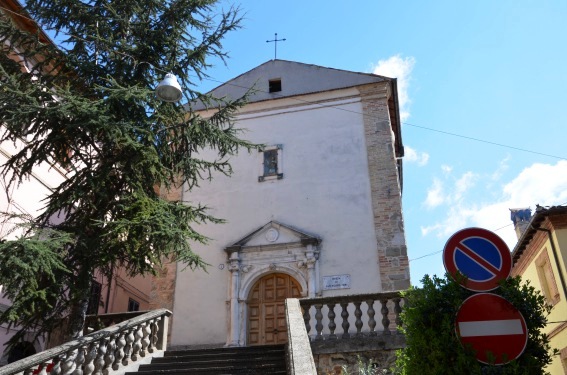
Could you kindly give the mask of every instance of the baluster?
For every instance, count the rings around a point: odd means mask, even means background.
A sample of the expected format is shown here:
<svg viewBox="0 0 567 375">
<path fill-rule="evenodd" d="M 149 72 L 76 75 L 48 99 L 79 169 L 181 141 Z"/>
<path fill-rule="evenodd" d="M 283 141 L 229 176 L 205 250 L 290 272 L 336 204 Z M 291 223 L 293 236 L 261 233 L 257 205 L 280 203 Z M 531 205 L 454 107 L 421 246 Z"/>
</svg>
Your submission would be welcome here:
<svg viewBox="0 0 567 375">
<path fill-rule="evenodd" d="M 154 328 L 154 320 L 156 319 L 152 319 L 147 322 L 147 329 L 149 332 L 148 338 L 149 342 L 147 351 L 152 354 L 155 350 L 155 346 L 152 344 Z"/>
<path fill-rule="evenodd" d="M 348 321 L 349 314 L 347 309 L 348 305 L 348 303 L 340 303 L 340 304 L 342 308 L 341 316 L 343 320 L 342 325 L 343 331 L 342 338 L 346 338 L 345 339 L 350 337 L 349 330 L 350 325 Z"/>
<path fill-rule="evenodd" d="M 72 374 L 75 375 L 83 375 L 83 365 L 86 359 L 85 354 L 85 353 L 87 349 L 86 347 L 80 347 L 78 350 L 75 361 L 75 369 Z"/>
<path fill-rule="evenodd" d="M 158 342 L 159 322 L 161 319 L 161 317 L 157 317 L 156 319 L 152 320 L 152 329 L 151 344 L 152 350 L 156 347 Z"/>
<path fill-rule="evenodd" d="M 397 331 L 400 332 L 402 327 L 402 321 L 400 315 L 402 311 L 401 304 L 400 306 L 401 298 L 393 298 L 394 304 L 395 320 Z"/>
<path fill-rule="evenodd" d="M 61 375 L 63 374 L 62 365 L 65 358 L 71 353 L 69 352 L 58 355 L 53 360 L 54 365 L 49 373 L 51 375 Z"/>
<path fill-rule="evenodd" d="M 134 329 L 129 329 L 127 332 L 125 337 L 126 341 L 126 345 L 124 349 L 124 357 L 122 361 L 122 365 L 127 366 L 131 361 L 131 357 L 133 349 L 133 344 L 135 339 L 134 334 Z"/>
<path fill-rule="evenodd" d="M 112 335 L 108 341 L 107 350 L 106 354 L 104 358 L 104 368 L 103 373 L 104 375 L 108 375 L 112 372 L 111 369 L 115 359 L 116 344 L 116 340 L 118 335 Z"/>
<path fill-rule="evenodd" d="M 64 358 L 66 353 L 63 353 L 53 358 L 53 365 L 48 373 L 48 374 L 53 375 L 61 375 L 62 373 L 61 367 L 61 363 Z"/>
<path fill-rule="evenodd" d="M 311 330 L 310 321 L 310 306 L 306 306 L 303 310 L 303 317 L 305 324 L 307 334 L 309 334 L 310 330 Z"/>
<path fill-rule="evenodd" d="M 315 312 L 316 326 L 315 324 L 316 331 L 316 335 L 315 340 L 321 340 L 323 339 L 322 334 L 323 326 L 322 321 L 323 315 L 321 310 L 323 305 L 321 304 L 315 304 L 316 314 Z"/>
<path fill-rule="evenodd" d="M 368 306 L 368 311 L 367 313 L 369 317 L 368 323 L 369 329 L 369 336 L 375 336 L 378 334 L 375 330 L 376 324 L 376 320 L 374 319 L 375 313 L 375 311 L 373 307 L 374 301 L 375 300 L 367 300 L 366 302 Z"/>
<path fill-rule="evenodd" d="M 102 375 L 105 362 L 105 357 L 107 350 L 108 340 L 110 339 L 106 338 L 104 338 L 99 341 L 99 345 L 96 358 L 95 357 L 94 364 L 95 366 L 94 375 Z"/>
<path fill-rule="evenodd" d="M 330 339 L 337 339 L 337 337 L 335 333 L 334 332 L 336 328 L 335 319 L 336 315 L 334 311 L 335 303 L 330 303 L 328 304 L 327 305 L 329 310 L 328 315 L 329 320 L 329 324 L 328 326 L 330 331 L 329 338 Z"/>
<path fill-rule="evenodd" d="M 92 375 L 94 371 L 95 367 L 94 361 L 96 357 L 98 347 L 99 343 L 97 342 L 92 342 L 89 346 L 87 350 L 85 358 L 84 371 L 84 375 Z"/>
<path fill-rule="evenodd" d="M 142 343 L 141 341 L 143 337 L 143 326 L 141 325 L 137 325 L 139 326 L 133 328 L 133 331 L 134 341 L 132 345 L 132 353 L 131 357 L 134 362 L 138 360 L 139 356 L 138 355 L 142 347 Z"/>
<path fill-rule="evenodd" d="M 386 335 L 390 335 L 391 333 L 389 327 L 390 321 L 388 318 L 389 311 L 387 305 L 388 300 L 386 299 L 382 299 L 381 302 L 382 306 L 381 311 L 383 317 L 382 320 L 382 325 L 383 323 L 384 330 L 383 334 Z"/>
<path fill-rule="evenodd" d="M 143 322 L 143 332 L 142 347 L 140 355 L 145 358 L 147 352 L 149 351 L 150 339 L 151 330 L 149 322 L 145 322 L 144 324 Z"/>
<path fill-rule="evenodd" d="M 357 338 L 362 336 L 362 332 L 361 332 L 363 324 L 362 319 L 361 321 L 362 313 L 361 307 L 361 303 L 360 301 L 358 302 L 354 302 L 355 307 L 355 311 L 354 313 L 356 318 L 355 322 L 355 326 L 357 330 L 356 334 Z"/>
<path fill-rule="evenodd" d="M 47 367 L 50 362 L 51 361 L 49 361 L 41 363 L 39 366 L 38 366 L 40 370 L 38 374 L 39 375 L 48 375 L 47 371 Z"/>
<path fill-rule="evenodd" d="M 126 341 L 125 337 L 126 333 L 125 331 L 119 333 L 116 342 L 117 347 L 116 348 L 115 355 L 115 359 L 112 368 L 115 371 L 119 369 L 121 363 L 125 355 L 124 349 L 126 345 Z"/>
<path fill-rule="evenodd" d="M 78 349 L 73 349 L 75 350 L 68 351 L 65 355 L 61 356 L 61 361 L 60 366 L 62 375 L 71 375 L 75 369 L 75 362 L 77 355 Z"/>
</svg>

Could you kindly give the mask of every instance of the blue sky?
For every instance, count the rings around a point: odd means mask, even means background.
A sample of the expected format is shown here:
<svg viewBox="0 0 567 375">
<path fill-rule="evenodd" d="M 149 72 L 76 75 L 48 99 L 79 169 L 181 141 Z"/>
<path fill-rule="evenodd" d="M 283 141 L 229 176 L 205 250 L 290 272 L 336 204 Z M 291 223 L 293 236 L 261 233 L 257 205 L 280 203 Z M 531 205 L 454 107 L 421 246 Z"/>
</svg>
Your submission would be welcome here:
<svg viewBox="0 0 567 375">
<path fill-rule="evenodd" d="M 354 71 L 371 72 L 398 78 L 403 98 L 403 140 L 405 145 L 403 206 L 412 282 L 417 285 L 424 274 L 444 274 L 440 252 L 451 234 L 465 227 L 478 226 L 495 231 L 513 248 L 515 237 L 507 209 L 567 203 L 567 150 L 565 144 L 567 109 L 565 89 L 567 85 L 567 2 L 563 1 L 427 1 L 295 1 L 242 0 L 238 3 L 246 14 L 242 29 L 230 35 L 224 45 L 231 55 L 226 67 L 220 63 L 208 72 L 214 80 L 204 82 L 200 89 L 205 91 L 274 57 L 273 43 L 266 43 L 276 33 L 287 40 L 278 44 L 278 58 Z M 441 131 L 550 155 L 542 155 L 445 134 Z"/>
<path fill-rule="evenodd" d="M 447 240 L 456 230 L 476 225 L 494 231 L 513 249 L 516 239 L 510 219 L 509 208 L 567 204 L 567 151 L 564 146 L 567 120 L 567 41 L 567 3 L 563 0 L 477 0 L 473 1 L 423 0 L 388 1 L 360 0 L 353 2 L 330 0 L 324 1 L 220 0 L 221 6 L 239 5 L 244 13 L 243 28 L 225 38 L 224 47 L 230 54 L 227 64 L 217 63 L 208 72 L 211 78 L 200 83 L 197 89 L 206 91 L 273 58 L 274 44 L 265 42 L 274 38 L 274 32 L 287 41 L 278 43 L 278 58 L 353 71 L 374 73 L 397 78 L 403 117 L 402 135 L 405 146 L 403 207 L 412 283 L 418 285 L 424 274 L 444 274 L 441 253 Z"/>
</svg>

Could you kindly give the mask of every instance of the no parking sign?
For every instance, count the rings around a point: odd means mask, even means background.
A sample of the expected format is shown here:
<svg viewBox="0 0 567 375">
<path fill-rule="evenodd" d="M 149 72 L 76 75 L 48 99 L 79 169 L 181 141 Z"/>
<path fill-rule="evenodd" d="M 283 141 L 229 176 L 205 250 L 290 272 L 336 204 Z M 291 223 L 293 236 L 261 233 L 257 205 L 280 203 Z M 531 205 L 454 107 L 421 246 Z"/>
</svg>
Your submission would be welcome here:
<svg viewBox="0 0 567 375">
<path fill-rule="evenodd" d="M 459 231 L 449 238 L 445 246 L 443 254 L 443 259 L 446 271 L 456 280 L 460 281 L 456 276 L 459 272 L 467 278 L 461 282 L 462 286 L 472 291 L 481 292 L 489 291 L 497 288 L 500 281 L 508 278 L 512 265 L 511 255 L 509 249 L 504 241 L 498 236 L 492 232 L 481 228 L 468 228 Z"/>
</svg>

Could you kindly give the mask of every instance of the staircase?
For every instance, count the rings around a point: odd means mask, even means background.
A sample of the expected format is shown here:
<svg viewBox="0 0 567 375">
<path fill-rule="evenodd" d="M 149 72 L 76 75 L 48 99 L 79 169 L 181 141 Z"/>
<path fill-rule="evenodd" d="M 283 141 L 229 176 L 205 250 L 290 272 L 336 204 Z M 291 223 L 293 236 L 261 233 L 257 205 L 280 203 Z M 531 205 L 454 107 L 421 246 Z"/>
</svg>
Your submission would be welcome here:
<svg viewBox="0 0 567 375">
<path fill-rule="evenodd" d="M 285 352 L 285 345 L 273 345 L 269 346 L 236 347 L 193 350 L 167 351 L 162 358 L 153 358 L 151 364 L 141 365 L 138 372 L 127 372 L 126 375 L 145 374 L 171 374 L 212 375 L 287 375 Z"/>
</svg>

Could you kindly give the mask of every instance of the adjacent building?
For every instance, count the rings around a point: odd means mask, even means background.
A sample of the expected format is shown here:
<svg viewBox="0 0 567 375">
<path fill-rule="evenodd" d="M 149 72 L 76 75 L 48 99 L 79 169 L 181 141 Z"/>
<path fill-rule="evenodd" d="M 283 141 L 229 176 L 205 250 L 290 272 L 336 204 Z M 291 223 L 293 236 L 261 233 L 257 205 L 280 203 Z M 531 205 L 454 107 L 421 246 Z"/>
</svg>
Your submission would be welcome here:
<svg viewBox="0 0 567 375">
<path fill-rule="evenodd" d="M 183 265 L 173 263 L 163 269 L 152 290 L 153 307 L 162 306 L 173 309 L 172 345 L 261 345 L 287 341 L 283 300 L 288 297 L 331 296 L 401 290 L 410 286 L 409 271 L 401 203 L 403 147 L 399 114 L 396 80 L 372 74 L 353 72 L 282 60 L 271 60 L 223 84 L 211 92 L 217 98 L 236 98 L 251 90 L 250 102 L 237 113 L 235 126 L 244 129 L 243 137 L 263 146 L 260 151 L 242 152 L 229 160 L 234 172 L 232 176 L 216 175 L 189 191 L 185 185 L 174 198 L 195 204 L 201 202 L 207 205 L 214 216 L 227 220 L 225 224 L 200 225 L 198 229 L 212 240 L 206 245 L 195 245 L 194 249 L 210 265 L 208 272 L 183 270 Z M 203 116 L 210 116 L 215 110 L 198 103 L 194 108 Z M 215 153 L 203 151 L 199 156 L 206 159 L 216 157 Z"/>
<path fill-rule="evenodd" d="M 44 204 L 43 200 L 50 195 L 53 189 L 66 180 L 69 171 L 54 162 L 35 166 L 28 180 L 20 184 L 9 184 L 11 176 L 4 174 L 0 175 L 0 213 L 18 215 L 21 219 L 4 215 L 0 217 L 0 239 L 13 239 L 22 233 L 18 224 L 26 220 L 31 219 L 40 214 Z M 88 313 L 95 314 L 144 310 L 149 309 L 150 277 L 143 277 L 139 276 L 132 278 L 127 275 L 124 269 L 116 269 L 111 278 L 106 278 L 101 275 L 96 275 L 93 281 L 92 296 Z M 14 334 L 18 327 L 8 327 L 1 325 L 0 330 L 0 365 L 16 360 L 44 349 L 44 342 L 33 341 L 33 333 L 29 333 L 29 341 L 24 342 L 17 346 L 10 352 L 5 350 L 5 344 Z M 38 33 L 43 43 L 52 43 L 48 36 L 28 17 L 17 16 L 23 12 L 21 4 L 15 0 L 0 0 L 0 17 L 10 17 L 17 26 L 32 33 Z M 0 169 L 8 159 L 22 148 L 25 140 L 19 139 L 14 143 L 8 142 L 0 143 Z M 2 286 L 0 286 L 0 311 L 4 311 L 12 304 L 2 293 Z M 25 63 L 16 56 L 10 56 L 15 60 L 21 62 L 22 72 L 30 72 L 32 61 Z M 2 124 L 0 124 L 0 132 L 4 131 Z"/>
<path fill-rule="evenodd" d="M 560 350 L 560 355 L 554 358 L 552 364 L 546 369 L 551 375 L 567 374 L 567 289 L 566 282 L 567 274 L 566 270 L 567 262 L 567 206 L 544 207 L 538 206 L 532 217 L 528 209 L 511 210 L 512 219 L 518 232 L 519 240 L 512 253 L 513 261 L 512 276 L 519 275 L 542 292 L 548 304 L 552 306 L 545 332 L 548 336 L 552 347 Z"/>
</svg>

